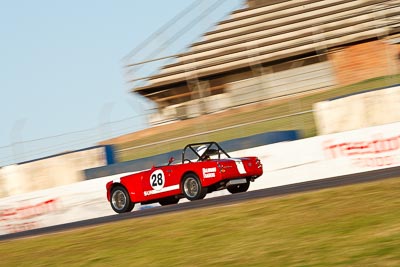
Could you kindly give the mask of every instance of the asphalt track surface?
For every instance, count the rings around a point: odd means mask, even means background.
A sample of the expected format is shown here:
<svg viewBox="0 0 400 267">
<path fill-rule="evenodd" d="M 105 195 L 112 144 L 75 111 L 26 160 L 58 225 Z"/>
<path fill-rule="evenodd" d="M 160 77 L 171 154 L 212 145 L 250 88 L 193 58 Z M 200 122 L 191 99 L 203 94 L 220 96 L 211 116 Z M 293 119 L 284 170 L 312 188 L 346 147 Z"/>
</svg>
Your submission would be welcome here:
<svg viewBox="0 0 400 267">
<path fill-rule="evenodd" d="M 280 196 L 291 194 L 318 190 L 322 189 L 354 184 L 374 181 L 396 177 L 400 177 L 400 167 L 394 167 L 379 170 L 354 174 L 293 184 L 270 188 L 251 191 L 244 193 L 215 197 L 206 199 L 167 206 L 156 207 L 127 213 L 119 214 L 64 224 L 41 228 L 10 234 L 0 235 L 0 241 L 29 237 L 48 234 L 86 227 L 89 227 L 124 220 L 175 212 L 181 212 L 187 210 L 215 206 L 220 206 L 229 205 L 233 203 L 256 199 Z"/>
</svg>

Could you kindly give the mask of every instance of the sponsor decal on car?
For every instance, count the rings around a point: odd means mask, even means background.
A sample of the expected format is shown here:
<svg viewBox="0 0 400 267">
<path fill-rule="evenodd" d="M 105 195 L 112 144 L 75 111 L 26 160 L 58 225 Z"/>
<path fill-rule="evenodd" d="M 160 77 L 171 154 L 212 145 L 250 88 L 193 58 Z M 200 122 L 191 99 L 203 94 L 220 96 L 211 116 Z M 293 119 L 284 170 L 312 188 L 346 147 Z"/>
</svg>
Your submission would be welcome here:
<svg viewBox="0 0 400 267">
<path fill-rule="evenodd" d="M 206 178 L 214 178 L 215 176 L 216 171 L 216 167 L 211 167 L 213 168 L 202 168 L 203 177 Z"/>
<path fill-rule="evenodd" d="M 144 191 L 144 196 L 147 196 L 161 193 L 170 191 L 174 190 L 179 189 L 179 185 L 173 185 L 171 186 L 163 187 L 162 189 L 158 190 L 154 190 Z"/>
</svg>

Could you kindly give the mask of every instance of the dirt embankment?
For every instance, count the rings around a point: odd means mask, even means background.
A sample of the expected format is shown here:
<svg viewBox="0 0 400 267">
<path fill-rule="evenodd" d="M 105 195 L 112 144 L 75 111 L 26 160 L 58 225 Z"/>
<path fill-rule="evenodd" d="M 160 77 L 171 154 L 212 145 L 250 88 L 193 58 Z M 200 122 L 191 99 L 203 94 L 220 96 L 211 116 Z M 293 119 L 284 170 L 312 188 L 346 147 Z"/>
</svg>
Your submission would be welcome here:
<svg viewBox="0 0 400 267">
<path fill-rule="evenodd" d="M 214 120 L 220 120 L 226 117 L 245 112 L 253 111 L 269 104 L 265 103 L 258 103 L 256 104 L 248 105 L 236 108 L 232 108 L 228 110 L 216 113 L 208 114 L 204 115 L 194 118 L 185 120 L 181 120 L 168 123 L 156 126 L 135 132 L 127 134 L 100 142 L 101 145 L 110 144 L 120 144 L 136 140 L 153 135 L 169 131 L 173 128 L 175 130 L 188 127 L 197 125 L 206 121 Z"/>
</svg>

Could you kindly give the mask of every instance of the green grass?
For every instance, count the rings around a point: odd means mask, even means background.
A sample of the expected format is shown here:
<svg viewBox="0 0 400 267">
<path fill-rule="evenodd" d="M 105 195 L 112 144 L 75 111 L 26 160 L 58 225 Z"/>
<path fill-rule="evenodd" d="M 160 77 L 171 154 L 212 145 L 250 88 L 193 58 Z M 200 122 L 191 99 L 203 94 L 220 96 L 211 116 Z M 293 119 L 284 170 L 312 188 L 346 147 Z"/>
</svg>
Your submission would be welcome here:
<svg viewBox="0 0 400 267">
<path fill-rule="evenodd" d="M 0 242 L 1 266 L 203 266 L 370 266 L 400 266 L 400 178 L 387 180 L 274 198 L 268 198 L 207 208 L 129 220 L 44 236 Z"/>
<path fill-rule="evenodd" d="M 160 143 L 160 141 L 201 133 L 207 131 L 212 131 L 252 121 L 263 120 L 305 111 L 312 110 L 313 104 L 317 102 L 344 95 L 400 83 L 400 75 L 375 78 L 351 85 L 311 94 L 306 94 L 284 100 L 277 100 L 256 104 L 242 112 L 228 111 L 221 114 L 215 114 L 219 117 L 214 117 L 213 114 L 189 120 L 189 123 L 182 124 L 178 123 L 171 124 L 167 129 L 148 136 L 116 145 L 117 157 L 119 161 L 126 161 L 150 156 L 180 149 L 189 143 L 207 140 L 222 141 L 243 137 L 266 132 L 281 130 L 299 130 L 304 138 L 316 135 L 316 129 L 312 112 L 300 115 L 262 122 L 221 131 L 215 132 L 200 136 L 195 136 L 171 142 L 164 143 Z M 153 145 L 122 151 L 123 149 L 152 143 L 157 143 Z"/>
<path fill-rule="evenodd" d="M 204 135 L 187 138 L 174 141 L 170 141 L 162 143 L 158 143 L 157 141 L 150 141 L 156 143 L 148 147 L 136 148 L 132 150 L 123 152 L 117 152 L 120 161 L 126 161 L 150 156 L 158 154 L 166 153 L 170 151 L 182 149 L 186 144 L 205 141 L 214 141 L 218 142 L 253 135 L 270 131 L 285 130 L 293 130 L 292 122 L 293 118 L 286 118 L 284 119 L 257 123 L 247 127 L 242 127 L 224 130 Z M 305 114 L 296 116 L 299 121 L 305 122 L 309 122 L 313 119 L 311 113 Z M 304 129 L 308 133 L 314 129 Z M 168 140 L 160 137 L 159 141 Z M 173 136 L 169 138 L 176 138 L 179 134 Z"/>
</svg>

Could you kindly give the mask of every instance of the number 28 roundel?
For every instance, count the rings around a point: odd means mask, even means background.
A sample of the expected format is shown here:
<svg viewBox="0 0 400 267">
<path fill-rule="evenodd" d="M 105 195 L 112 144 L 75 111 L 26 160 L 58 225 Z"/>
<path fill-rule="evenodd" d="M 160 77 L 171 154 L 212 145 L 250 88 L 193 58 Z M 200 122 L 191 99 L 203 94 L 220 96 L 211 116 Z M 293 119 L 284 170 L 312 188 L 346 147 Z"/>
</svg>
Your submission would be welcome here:
<svg viewBox="0 0 400 267">
<path fill-rule="evenodd" d="M 153 189 L 158 191 L 160 190 L 164 187 L 165 183 L 165 177 L 164 172 L 160 169 L 155 171 L 150 175 L 150 184 Z"/>
</svg>

